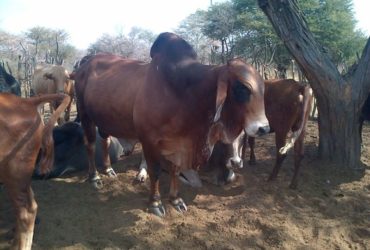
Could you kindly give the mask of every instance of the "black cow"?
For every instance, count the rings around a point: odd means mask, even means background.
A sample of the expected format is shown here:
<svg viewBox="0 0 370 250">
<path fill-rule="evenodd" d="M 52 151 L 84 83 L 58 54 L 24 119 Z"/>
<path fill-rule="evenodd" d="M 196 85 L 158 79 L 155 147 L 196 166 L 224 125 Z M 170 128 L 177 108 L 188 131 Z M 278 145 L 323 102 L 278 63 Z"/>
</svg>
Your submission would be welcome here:
<svg viewBox="0 0 370 250">
<path fill-rule="evenodd" d="M 84 143 L 83 130 L 80 124 L 75 122 L 68 122 L 60 126 L 53 129 L 54 147 L 55 145 L 54 163 L 52 171 L 46 176 L 42 176 L 37 165 L 34 175 L 35 178 L 53 178 L 61 176 L 68 172 L 72 172 L 86 170 L 88 169 L 88 161 L 86 149 Z M 109 154 L 111 162 L 113 163 L 117 162 L 120 156 L 124 154 L 124 150 L 117 138 L 111 137 L 110 139 Z M 97 141 L 96 147 L 95 160 L 98 166 L 102 166 L 103 162 L 102 157 L 102 153 L 100 143 L 101 137 L 97 131 Z"/>
<path fill-rule="evenodd" d="M 18 96 L 21 96 L 21 90 L 20 85 L 12 75 L 8 73 L 7 72 L 4 67 L 0 64 L 0 92 L 5 92 L 12 93 Z"/>
</svg>

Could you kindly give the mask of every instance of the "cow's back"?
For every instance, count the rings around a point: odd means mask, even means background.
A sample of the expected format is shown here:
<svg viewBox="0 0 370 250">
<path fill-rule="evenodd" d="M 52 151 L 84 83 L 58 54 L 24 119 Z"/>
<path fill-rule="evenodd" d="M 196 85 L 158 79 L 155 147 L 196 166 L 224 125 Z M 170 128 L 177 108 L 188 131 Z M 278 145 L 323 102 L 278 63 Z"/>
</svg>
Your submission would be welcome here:
<svg viewBox="0 0 370 250">
<path fill-rule="evenodd" d="M 145 80 L 147 65 L 140 61 L 125 59 L 121 57 L 113 55 L 96 55 L 85 63 L 76 71 L 75 78 L 75 87 L 78 104 L 85 114 L 98 126 L 100 131 L 117 137 L 132 138 L 136 138 L 135 131 L 133 124 L 133 108 L 137 92 Z"/>
<path fill-rule="evenodd" d="M 0 135 L 0 161 L 6 155 L 7 155 L 16 143 L 24 137 L 27 132 L 24 128 L 31 127 L 33 121 L 31 118 L 38 116 L 37 110 L 32 108 L 32 110 L 28 107 L 28 103 L 19 101 L 18 97 L 8 94 L 0 93 L 0 115 Z M 10 127 L 9 124 L 13 124 Z M 16 109 L 17 113 L 14 112 Z"/>
<path fill-rule="evenodd" d="M 288 131 L 291 129 L 295 130 L 299 127 L 301 115 L 303 111 L 303 102 L 304 86 L 293 80 L 288 80 L 284 79 L 282 80 L 269 80 L 265 81 L 265 101 L 266 115 L 269 121 L 271 128 L 275 131 L 279 129 Z"/>
</svg>

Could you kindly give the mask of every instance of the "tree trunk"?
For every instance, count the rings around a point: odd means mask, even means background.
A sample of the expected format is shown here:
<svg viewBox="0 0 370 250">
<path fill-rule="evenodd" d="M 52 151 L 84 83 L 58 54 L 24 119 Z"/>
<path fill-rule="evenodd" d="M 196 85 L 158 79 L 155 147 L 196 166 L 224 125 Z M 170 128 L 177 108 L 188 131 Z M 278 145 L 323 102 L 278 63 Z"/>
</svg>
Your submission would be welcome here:
<svg viewBox="0 0 370 250">
<path fill-rule="evenodd" d="M 284 42 L 286 47 L 291 53 L 309 81 L 316 97 L 319 114 L 319 154 L 320 158 L 325 159 L 342 167 L 357 169 L 362 167 L 360 160 L 360 147 L 359 118 L 362 106 L 368 95 L 370 87 L 370 38 L 368 41 L 357 66 L 345 76 L 340 75 L 335 65 L 330 61 L 329 57 L 324 50 L 314 39 L 308 28 L 301 11 L 294 0 L 258 0 L 259 6 L 268 17 L 278 35 Z"/>
</svg>

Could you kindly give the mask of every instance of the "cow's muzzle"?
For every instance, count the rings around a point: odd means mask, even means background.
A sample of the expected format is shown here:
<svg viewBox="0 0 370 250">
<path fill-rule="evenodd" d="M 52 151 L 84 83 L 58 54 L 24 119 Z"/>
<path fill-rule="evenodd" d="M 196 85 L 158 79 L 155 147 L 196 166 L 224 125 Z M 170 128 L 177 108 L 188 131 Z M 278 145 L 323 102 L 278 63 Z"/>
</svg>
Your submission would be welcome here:
<svg viewBox="0 0 370 250">
<path fill-rule="evenodd" d="M 240 158 L 236 158 L 238 159 L 230 159 L 231 164 L 232 168 L 243 168 L 243 160 Z"/>
<path fill-rule="evenodd" d="M 258 128 L 257 132 L 257 136 L 261 136 L 266 134 L 269 133 L 270 129 L 269 125 L 265 125 L 267 126 L 262 126 Z"/>
</svg>

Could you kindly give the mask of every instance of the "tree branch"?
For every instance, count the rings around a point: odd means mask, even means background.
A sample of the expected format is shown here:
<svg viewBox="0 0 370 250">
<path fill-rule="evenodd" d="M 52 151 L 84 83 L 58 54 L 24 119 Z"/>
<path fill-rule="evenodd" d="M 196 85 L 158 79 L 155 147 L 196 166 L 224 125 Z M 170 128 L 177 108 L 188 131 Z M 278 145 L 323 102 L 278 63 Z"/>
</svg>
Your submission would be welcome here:
<svg viewBox="0 0 370 250">
<path fill-rule="evenodd" d="M 322 47 L 316 42 L 308 28 L 302 13 L 299 9 L 295 0 L 258 0 L 259 5 L 262 10 L 266 14 L 278 35 L 283 41 L 288 50 L 289 50 L 311 83 L 311 85 L 316 95 L 318 94 L 329 95 L 330 92 L 343 90 L 337 86 L 345 87 L 346 83 Z"/>
<path fill-rule="evenodd" d="M 367 96 L 370 92 L 370 36 L 367 41 L 366 45 L 358 62 L 358 64 L 354 71 L 352 76 L 353 78 L 353 83 L 357 82 L 362 85 L 364 90 L 365 90 L 363 94 Z"/>
</svg>

